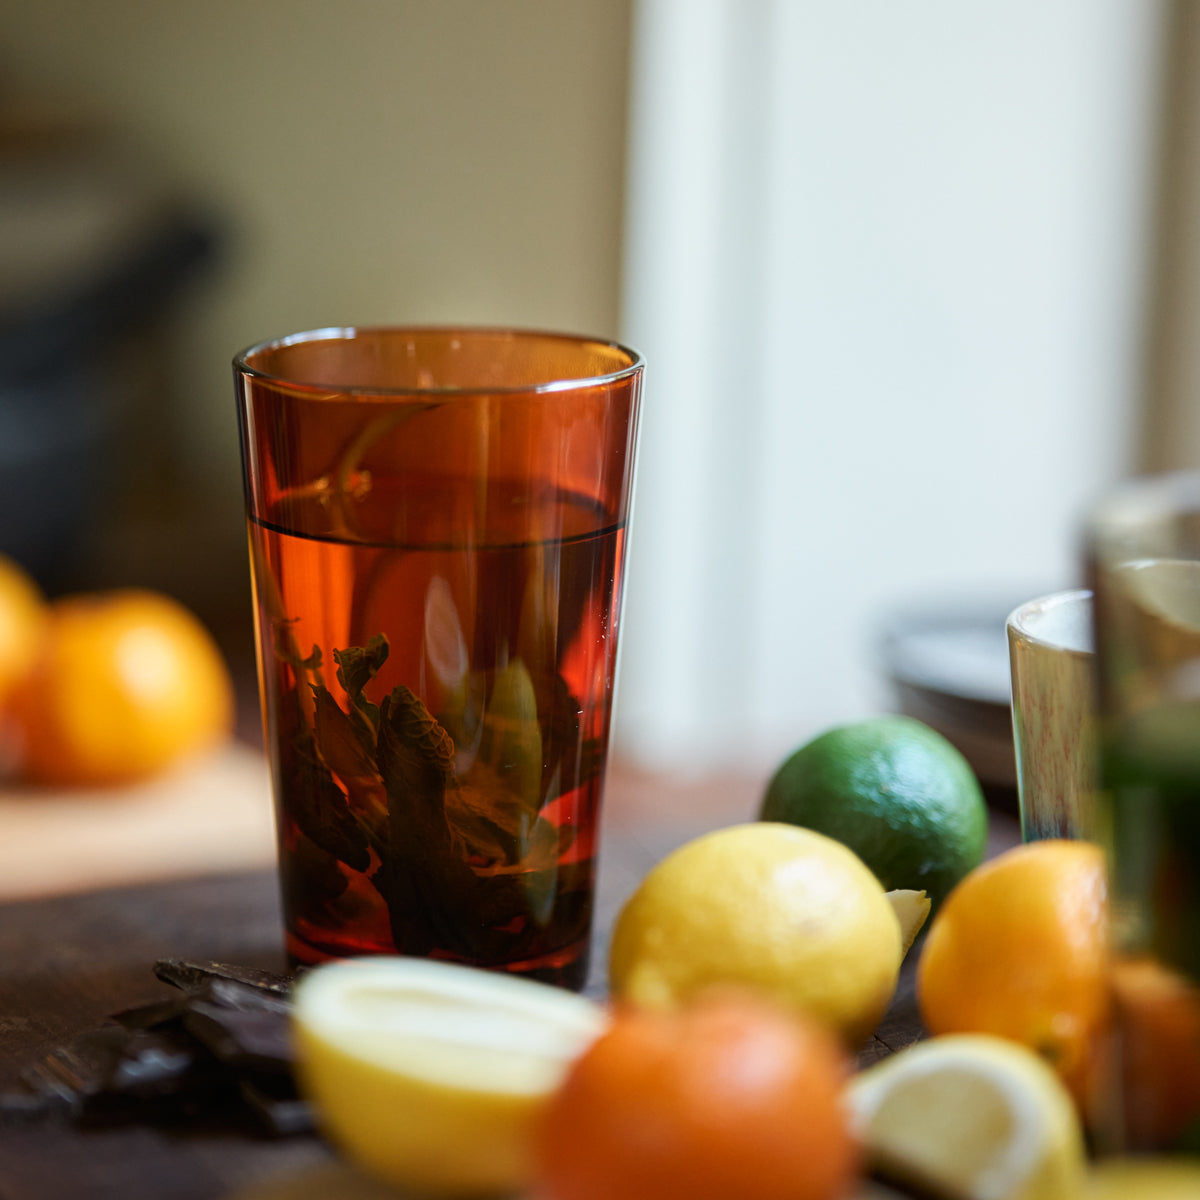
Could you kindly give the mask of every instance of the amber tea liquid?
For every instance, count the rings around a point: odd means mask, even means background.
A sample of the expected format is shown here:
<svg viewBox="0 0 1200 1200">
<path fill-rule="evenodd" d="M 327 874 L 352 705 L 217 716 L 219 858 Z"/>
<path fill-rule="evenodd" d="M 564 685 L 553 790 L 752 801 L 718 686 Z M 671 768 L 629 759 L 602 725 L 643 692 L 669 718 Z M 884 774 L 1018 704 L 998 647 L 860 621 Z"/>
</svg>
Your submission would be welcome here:
<svg viewBox="0 0 1200 1200">
<path fill-rule="evenodd" d="M 456 499 L 473 494 L 463 481 L 431 480 L 373 492 L 365 511 L 359 504 L 353 532 L 312 534 L 329 523 L 322 497 L 289 498 L 278 507 L 281 520 L 250 519 L 262 677 L 279 814 L 282 879 L 289 952 L 302 963 L 359 953 L 411 953 L 502 967 L 581 987 L 586 970 L 595 856 L 594 832 L 609 722 L 623 527 L 597 527 L 599 513 L 582 497 L 493 486 L 486 500 L 491 541 L 478 543 L 455 533 Z M 376 536 L 400 506 L 416 542 L 388 542 Z M 504 531 L 541 527 L 548 535 L 535 541 L 505 540 Z"/>
</svg>

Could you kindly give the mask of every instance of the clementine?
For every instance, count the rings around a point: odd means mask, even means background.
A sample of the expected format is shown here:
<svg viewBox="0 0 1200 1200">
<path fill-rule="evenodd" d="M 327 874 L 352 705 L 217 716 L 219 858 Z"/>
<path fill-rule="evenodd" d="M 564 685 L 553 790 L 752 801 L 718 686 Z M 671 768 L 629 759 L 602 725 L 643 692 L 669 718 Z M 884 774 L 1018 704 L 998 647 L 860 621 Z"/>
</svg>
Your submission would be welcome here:
<svg viewBox="0 0 1200 1200">
<path fill-rule="evenodd" d="M 46 602 L 36 582 L 18 563 L 0 555 L 0 704 L 4 704 L 32 666 L 38 652 L 39 640 L 46 620 Z"/>
<path fill-rule="evenodd" d="M 1200 1116 L 1200 988 L 1149 957 L 1116 961 L 1112 969 L 1117 1075 L 1115 1085 L 1121 1108 L 1122 1134 L 1131 1150 L 1168 1149 Z"/>
<path fill-rule="evenodd" d="M 169 597 L 151 591 L 133 589 L 68 597 L 52 603 L 34 666 L 13 694 L 13 712 L 23 745 L 22 771 L 32 782 L 92 786 L 146 778 L 228 735 L 233 721 L 233 691 L 228 669 L 211 635 L 190 611 Z"/>
<path fill-rule="evenodd" d="M 930 926 L 917 970 L 917 995 L 923 1021 L 931 1033 L 991 1033 L 1026 1045 L 1051 1063 L 1080 1106 L 1085 1102 L 1094 1049 L 1108 1016 L 1107 956 L 1107 897 L 1104 857 L 1100 847 L 1082 841 L 1046 840 L 1019 846 L 990 860 L 968 875 L 950 894 Z"/>
<path fill-rule="evenodd" d="M 618 1010 L 611 1025 L 575 1063 L 545 1109 L 536 1146 L 542 1182 L 552 1200 L 662 1200 L 667 1197 L 713 1200 L 828 1200 L 845 1194 L 857 1174 L 859 1153 L 842 1099 L 849 1068 L 835 1037 L 813 1019 L 787 1014 L 748 992 L 710 992 L 676 1011 Z"/>
</svg>

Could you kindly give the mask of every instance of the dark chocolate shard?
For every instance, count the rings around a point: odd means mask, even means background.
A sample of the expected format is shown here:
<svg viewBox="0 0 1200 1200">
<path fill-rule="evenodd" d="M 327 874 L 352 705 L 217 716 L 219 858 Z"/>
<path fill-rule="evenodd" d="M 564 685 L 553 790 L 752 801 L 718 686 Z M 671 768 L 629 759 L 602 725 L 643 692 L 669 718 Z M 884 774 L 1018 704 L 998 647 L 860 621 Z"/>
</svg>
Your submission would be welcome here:
<svg viewBox="0 0 1200 1200">
<path fill-rule="evenodd" d="M 57 1047 L 21 1072 L 15 1088 L 0 1097 L 0 1126 L 9 1126 L 49 1118 L 78 1119 L 91 1099 L 101 1093 L 128 1035 L 126 1031 L 116 1026 L 109 1026 L 84 1034 L 68 1045 Z"/>
<path fill-rule="evenodd" d="M 76 1111 L 76 1105 L 64 1101 L 62 1097 L 36 1092 L 27 1088 L 0 1094 L 0 1130 L 42 1121 L 56 1117 L 63 1118 L 74 1116 Z"/>
<path fill-rule="evenodd" d="M 154 965 L 154 973 L 159 980 L 186 992 L 198 991 L 214 979 L 229 980 L 283 996 L 290 995 L 293 981 L 291 977 L 259 969 L 209 961 L 202 961 L 169 958 L 158 960 Z"/>
<path fill-rule="evenodd" d="M 206 986 L 189 996 L 186 1007 L 192 1009 L 199 1003 L 207 1003 L 237 1012 L 273 1014 L 280 1017 L 288 1017 L 291 1011 L 290 1000 L 275 992 L 226 978 L 212 978 Z"/>
<path fill-rule="evenodd" d="M 128 1030 L 153 1029 L 179 1023 L 187 1008 L 188 1000 L 186 996 L 180 996 L 161 1001 L 157 1001 L 124 1009 L 111 1015 L 111 1019 Z"/>
<path fill-rule="evenodd" d="M 266 1011 L 248 1011 L 225 1008 L 197 1001 L 184 1018 L 184 1028 L 218 1060 L 229 1067 L 240 1070 L 286 1073 L 292 1069 L 293 1060 L 288 1018 L 284 1015 Z"/>
<path fill-rule="evenodd" d="M 57 1047 L 39 1061 L 21 1072 L 18 1080 L 33 1093 L 57 1099 L 69 1110 L 78 1110 L 86 1099 L 99 1093 L 104 1087 L 129 1035 L 118 1026 L 107 1026 L 81 1035 L 68 1045 Z"/>
<path fill-rule="evenodd" d="M 239 1089 L 242 1100 L 263 1131 L 275 1137 L 287 1137 L 314 1133 L 316 1128 L 312 1107 L 297 1094 L 292 1084 L 280 1077 L 274 1079 L 242 1079 Z"/>
<path fill-rule="evenodd" d="M 80 1124 L 110 1126 L 135 1122 L 155 1125 L 193 1120 L 279 1137 L 312 1131 L 311 1113 L 296 1091 L 290 1030 L 289 977 L 222 963 L 167 959 L 154 964 L 155 975 L 181 991 L 172 998 L 121 1010 L 108 1023 L 58 1047 L 21 1073 L 13 1090 L 0 1095 L 0 1129 L 57 1117 Z"/>
<path fill-rule="evenodd" d="M 195 1085 L 198 1079 L 212 1077 L 213 1069 L 206 1056 L 197 1052 L 197 1046 L 182 1030 L 169 1032 L 138 1030 L 129 1034 L 97 1095 L 149 1099 L 178 1094 Z"/>
</svg>

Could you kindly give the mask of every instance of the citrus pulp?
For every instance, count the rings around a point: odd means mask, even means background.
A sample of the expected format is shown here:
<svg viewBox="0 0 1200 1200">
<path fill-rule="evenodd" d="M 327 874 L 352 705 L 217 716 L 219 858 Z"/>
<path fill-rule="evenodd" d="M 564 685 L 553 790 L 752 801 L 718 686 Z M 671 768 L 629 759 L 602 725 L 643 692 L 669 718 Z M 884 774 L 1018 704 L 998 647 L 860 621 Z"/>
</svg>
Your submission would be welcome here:
<svg viewBox="0 0 1200 1200">
<path fill-rule="evenodd" d="M 857 1128 L 873 1166 L 885 1177 L 938 1195 L 945 1194 L 968 1200 L 1070 1200 L 1078 1195 L 1084 1174 L 1084 1145 L 1073 1102 L 1054 1072 L 1030 1050 L 1002 1039 L 981 1035 L 959 1035 L 931 1039 L 910 1047 L 857 1074 L 848 1090 Z"/>
<path fill-rule="evenodd" d="M 383 956 L 325 964 L 303 975 L 295 991 L 294 1023 L 300 1085 L 315 1102 L 320 1122 L 335 1143 L 367 1171 L 394 1184 L 438 1193 L 483 1194 L 525 1186 L 532 1173 L 533 1122 L 571 1063 L 604 1028 L 604 1012 L 591 1001 L 547 984 L 434 960 Z"/>
</svg>

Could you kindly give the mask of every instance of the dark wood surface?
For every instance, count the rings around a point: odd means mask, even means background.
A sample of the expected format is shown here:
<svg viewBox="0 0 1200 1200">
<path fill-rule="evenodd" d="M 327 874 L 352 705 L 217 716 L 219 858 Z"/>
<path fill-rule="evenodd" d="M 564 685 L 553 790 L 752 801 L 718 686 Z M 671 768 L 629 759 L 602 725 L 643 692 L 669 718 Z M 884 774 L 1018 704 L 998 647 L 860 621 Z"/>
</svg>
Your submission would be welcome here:
<svg viewBox="0 0 1200 1200">
<path fill-rule="evenodd" d="M 153 976 L 152 963 L 162 957 L 211 959 L 278 970 L 283 966 L 280 916 L 273 872 L 254 871 L 0 905 L 0 1088 L 10 1088 L 22 1068 L 121 1009 L 167 996 L 171 991 Z M 0 1128 L 0 1200 L 130 1200 L 212 1200 L 234 1196 L 265 1179 L 310 1174 L 330 1162 L 331 1155 L 315 1136 L 273 1140 L 227 1130 L 161 1129 L 142 1126 L 84 1130 L 63 1122 Z M 597 904 L 596 951 L 588 991 L 604 992 L 603 949 L 616 912 L 648 868 L 675 846 L 705 830 L 751 817 L 758 785 L 744 780 L 665 788 L 650 779 L 629 778 L 611 788 L 603 840 Z M 920 1037 L 909 967 L 888 1017 L 861 1057 L 867 1063 Z M 1016 841 L 1013 823 L 998 817 L 992 830 L 996 846 Z"/>
</svg>

